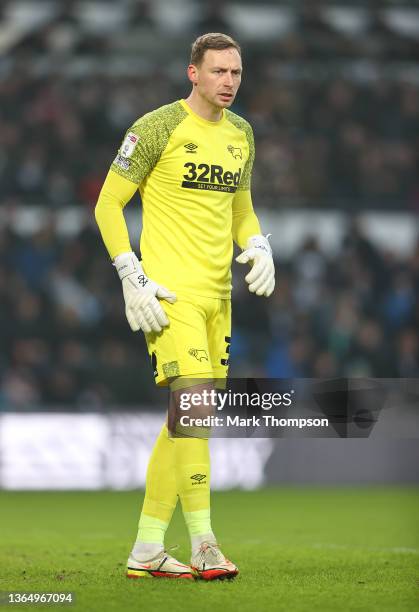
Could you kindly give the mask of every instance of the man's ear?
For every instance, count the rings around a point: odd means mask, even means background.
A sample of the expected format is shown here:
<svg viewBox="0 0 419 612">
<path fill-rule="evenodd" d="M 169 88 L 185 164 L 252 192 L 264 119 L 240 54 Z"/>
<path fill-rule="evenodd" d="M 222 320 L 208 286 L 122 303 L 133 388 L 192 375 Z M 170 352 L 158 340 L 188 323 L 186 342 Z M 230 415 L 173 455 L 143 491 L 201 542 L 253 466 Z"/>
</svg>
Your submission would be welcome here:
<svg viewBox="0 0 419 612">
<path fill-rule="evenodd" d="M 198 78 L 198 70 L 196 66 L 192 64 L 190 64 L 187 69 L 187 74 L 189 79 L 194 86 L 198 85 L 197 84 Z"/>
</svg>

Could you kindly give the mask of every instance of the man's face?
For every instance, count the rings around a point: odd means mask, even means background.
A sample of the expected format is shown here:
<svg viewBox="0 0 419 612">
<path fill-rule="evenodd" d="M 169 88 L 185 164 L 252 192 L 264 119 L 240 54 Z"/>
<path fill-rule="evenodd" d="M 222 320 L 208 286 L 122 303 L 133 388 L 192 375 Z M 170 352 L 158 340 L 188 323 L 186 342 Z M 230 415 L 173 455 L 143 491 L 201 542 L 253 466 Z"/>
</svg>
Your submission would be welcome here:
<svg viewBox="0 0 419 612">
<path fill-rule="evenodd" d="M 221 108 L 226 108 L 230 107 L 234 100 L 241 82 L 242 66 L 240 54 L 235 48 L 230 48 L 223 50 L 206 50 L 202 63 L 198 66 L 190 65 L 188 69 L 189 76 L 192 82 L 196 83 L 195 89 L 199 95 L 212 105 Z"/>
</svg>

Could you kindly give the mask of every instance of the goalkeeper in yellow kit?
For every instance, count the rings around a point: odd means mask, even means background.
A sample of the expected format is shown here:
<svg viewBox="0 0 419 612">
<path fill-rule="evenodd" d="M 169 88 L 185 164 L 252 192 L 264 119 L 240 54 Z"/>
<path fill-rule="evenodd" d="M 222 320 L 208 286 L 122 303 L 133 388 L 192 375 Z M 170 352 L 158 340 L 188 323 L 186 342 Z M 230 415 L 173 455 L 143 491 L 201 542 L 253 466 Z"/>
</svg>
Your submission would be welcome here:
<svg viewBox="0 0 419 612">
<path fill-rule="evenodd" d="M 147 472 L 145 497 L 139 522 L 138 536 L 128 560 L 127 573 L 128 577 L 233 578 L 238 572 L 237 567 L 222 554 L 210 523 L 210 468 L 208 439 L 201 436 L 181 437 L 171 436 L 180 391 L 187 386 L 189 393 L 202 390 L 202 385 L 190 386 L 194 379 L 225 379 L 227 375 L 231 330 L 231 264 L 234 240 L 243 250 L 237 261 L 252 265 L 246 277 L 250 291 L 268 297 L 274 290 L 274 265 L 268 240 L 263 236 L 252 205 L 250 183 L 254 154 L 254 143 L 251 127 L 245 120 L 228 110 L 240 86 L 242 70 L 240 46 L 225 34 L 206 34 L 194 41 L 188 73 L 193 88 L 189 97 L 164 106 L 140 118 L 129 128 L 103 185 L 95 211 L 96 217 L 104 242 L 121 280 L 128 321 L 132 331 L 144 331 L 157 385 L 171 385 L 171 399 L 168 417 L 154 446 Z M 191 565 L 184 565 L 164 550 L 164 537 L 179 497 L 192 545 Z M 141 194 L 143 209 L 143 226 L 140 245 L 142 261 L 132 251 L 122 210 L 138 188 Z"/>
</svg>

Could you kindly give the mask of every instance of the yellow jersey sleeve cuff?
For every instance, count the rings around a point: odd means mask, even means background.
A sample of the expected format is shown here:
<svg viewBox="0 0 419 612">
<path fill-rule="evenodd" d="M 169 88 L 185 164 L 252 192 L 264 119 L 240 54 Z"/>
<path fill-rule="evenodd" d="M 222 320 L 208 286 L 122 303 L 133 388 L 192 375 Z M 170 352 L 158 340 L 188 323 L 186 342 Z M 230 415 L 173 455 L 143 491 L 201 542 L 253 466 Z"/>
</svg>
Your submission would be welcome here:
<svg viewBox="0 0 419 612">
<path fill-rule="evenodd" d="M 95 217 L 103 240 L 110 256 L 113 259 L 120 254 L 132 251 L 129 238 L 128 231 L 123 213 L 123 209 L 131 199 L 138 187 L 135 183 L 119 175 L 110 169 L 102 187 L 95 209 Z"/>
<path fill-rule="evenodd" d="M 248 238 L 254 235 L 261 234 L 261 228 L 257 217 L 253 209 L 251 195 L 251 191 L 238 191 L 234 197 L 232 211 L 232 234 L 234 242 L 242 249 L 246 248 Z"/>
</svg>

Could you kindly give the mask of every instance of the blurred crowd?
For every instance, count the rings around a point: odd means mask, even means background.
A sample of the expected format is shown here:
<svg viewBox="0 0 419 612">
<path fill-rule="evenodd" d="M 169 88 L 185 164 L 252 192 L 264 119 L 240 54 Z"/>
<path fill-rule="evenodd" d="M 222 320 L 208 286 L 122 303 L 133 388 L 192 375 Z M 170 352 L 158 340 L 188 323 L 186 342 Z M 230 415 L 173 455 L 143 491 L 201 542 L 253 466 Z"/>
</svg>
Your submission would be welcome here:
<svg viewBox="0 0 419 612">
<path fill-rule="evenodd" d="M 255 131 L 257 151 L 253 182 L 254 196 L 260 207 L 277 208 L 282 206 L 327 207 L 350 209 L 377 208 L 418 210 L 419 206 L 418 146 L 419 142 L 419 87 L 417 79 L 400 79 L 400 72 L 386 72 L 395 60 L 405 65 L 419 59 L 419 37 L 406 36 L 392 27 L 376 3 L 370 2 L 367 23 L 362 34 L 350 36 L 332 27 L 323 15 L 321 2 L 306 2 L 295 14 L 292 28 L 268 44 L 244 43 L 244 79 L 234 110 L 249 119 Z M 128 127 L 141 115 L 163 104 L 188 95 L 189 87 L 184 71 L 188 58 L 188 47 L 195 34 L 212 29 L 235 33 L 234 24 L 226 17 L 224 5 L 218 2 L 202 3 L 201 16 L 175 53 L 159 44 L 159 54 L 131 51 L 123 56 L 117 45 L 126 40 L 143 40 L 134 28 L 139 27 L 151 34 L 156 27 L 151 2 L 125 2 L 134 37 L 93 32 L 80 26 L 80 1 L 67 3 L 41 28 L 29 33 L 17 43 L 13 53 L 18 60 L 14 69 L 0 72 L 0 204 L 44 204 L 55 208 L 70 205 L 93 206 L 108 168 Z M 136 58 L 139 62 L 138 73 L 122 76 L 87 70 L 84 76 L 66 75 L 66 61 L 81 56 L 101 58 L 100 67 L 120 56 L 120 67 Z M 75 33 L 72 44 L 62 49 L 56 42 L 64 25 Z M 362 60 L 357 69 L 328 70 L 337 60 Z M 49 70 L 31 70 L 32 60 L 50 55 Z M 376 71 L 371 74 L 365 62 L 373 61 Z"/>
<path fill-rule="evenodd" d="M 45 5 L 42 0 L 33 0 L 32 5 L 46 16 L 43 20 L 35 19 L 36 26 L 19 38 L 14 48 L 19 52 L 53 53 L 61 56 L 83 54 L 110 54 L 120 50 L 140 48 L 141 38 L 147 32 L 164 35 L 166 41 L 177 36 L 196 36 L 205 32 L 223 32 L 231 34 L 239 39 L 241 35 L 252 42 L 262 42 L 266 48 L 269 41 L 269 53 L 286 60 L 329 60 L 339 58 L 414 61 L 419 59 L 419 36 L 415 30 L 417 2 L 413 0 L 355 0 L 339 3 L 326 0 L 267 0 L 261 5 L 255 0 L 243 0 L 239 3 L 229 0 L 178 0 L 171 11 L 171 0 L 160 0 L 159 4 L 150 0 L 120 0 L 117 5 L 108 0 L 65 0 Z M 0 22 L 6 20 L 17 0 L 0 0 Z M 265 19 L 253 19 L 257 13 L 266 15 L 277 28 L 272 37 L 272 29 Z M 164 46 L 164 41 L 158 40 L 159 46 Z"/>
<path fill-rule="evenodd" d="M 289 206 L 358 208 L 419 209 L 418 145 L 419 141 L 419 86 L 381 81 L 363 85 L 344 80 L 281 82 L 246 75 L 235 110 L 246 117 L 254 128 L 257 154 L 253 177 L 254 199 L 263 207 L 276 209 Z M 72 80 L 61 78 L 38 78 L 15 74 L 0 82 L 0 179 L 2 184 L 0 206 L 12 203 L 29 205 L 40 204 L 56 208 L 70 205 L 93 206 L 107 171 L 127 128 L 141 115 L 165 103 L 188 95 L 187 82 L 181 85 L 153 76 L 121 79 L 107 78 Z"/>
<path fill-rule="evenodd" d="M 243 41 L 244 79 L 234 110 L 249 120 L 255 131 L 256 153 L 252 190 L 257 210 L 302 207 L 344 209 L 350 213 L 367 209 L 419 211 L 419 88 L 416 65 L 419 58 L 419 30 L 383 9 L 385 2 L 360 2 L 362 23 L 358 28 L 337 27 L 326 14 L 327 4 L 316 0 L 283 3 L 291 16 L 287 27 L 265 42 L 262 30 L 243 37 L 230 9 L 238 3 L 191 1 L 184 31 L 161 30 L 156 11 L 163 4 L 145 0 L 123 0 L 119 3 L 103 2 L 116 16 L 110 30 L 96 10 L 89 18 L 94 2 L 24 3 L 25 16 L 32 10 L 36 27 L 10 28 L 10 13 L 20 3 L 0 0 L 0 38 L 11 50 L 0 57 L 0 408 L 63 405 L 86 408 L 144 403 L 154 392 L 153 375 L 141 334 L 132 334 L 125 319 L 120 283 L 108 259 L 93 221 L 93 208 L 106 173 L 128 127 L 142 114 L 190 93 L 185 71 L 191 40 L 201 32 L 224 31 Z M 250 295 L 243 279 L 243 269 L 236 270 L 231 358 L 231 376 L 304 377 L 366 376 L 381 377 L 419 377 L 419 246 L 405 259 L 377 249 L 354 221 L 333 258 L 310 235 L 289 261 L 279 261 L 277 290 L 269 301 Z M 92 222 L 73 238 L 60 235 L 52 219 L 30 236 L 1 224 L 2 212 L 41 205 L 44 211 L 59 211 L 69 206 L 88 211 Z M 280 4 L 266 1 L 260 11 Z M 48 9 L 52 15 L 37 18 Z M 257 5 L 248 0 L 241 7 Z"/>
<path fill-rule="evenodd" d="M 93 222 L 76 237 L 58 241 L 54 225 L 47 225 L 31 238 L 20 238 L 9 230 L 0 233 L 0 407 L 25 409 L 39 405 L 69 406 L 81 410 L 117 405 L 145 404 L 154 392 L 154 380 L 142 333 L 132 334 L 126 321 L 120 283 L 101 242 Z M 235 271 L 230 375 L 268 377 L 419 377 L 419 242 L 413 254 L 404 260 L 375 248 L 354 222 L 349 228 L 338 253 L 330 257 L 323 252 L 314 238 L 309 236 L 290 260 L 278 262 L 278 287 L 269 301 L 248 293 L 241 268 Z"/>
</svg>

